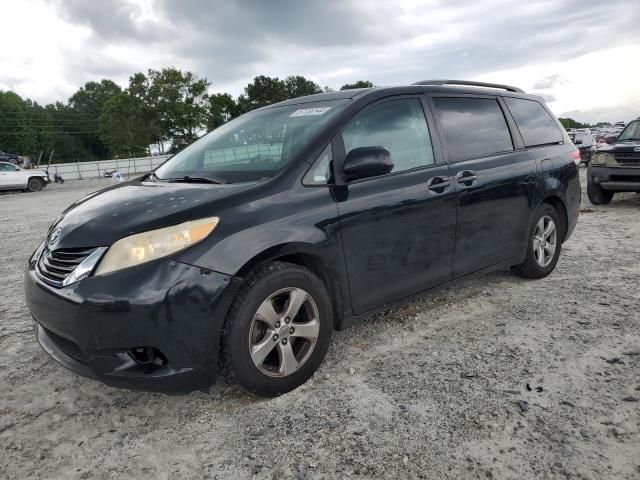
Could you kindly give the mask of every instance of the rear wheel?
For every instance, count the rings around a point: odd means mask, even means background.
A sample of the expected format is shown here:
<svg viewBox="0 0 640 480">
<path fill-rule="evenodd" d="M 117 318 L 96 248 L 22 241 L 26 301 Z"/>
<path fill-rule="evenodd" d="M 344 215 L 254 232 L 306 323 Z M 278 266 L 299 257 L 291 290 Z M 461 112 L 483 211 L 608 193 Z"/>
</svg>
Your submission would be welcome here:
<svg viewBox="0 0 640 480">
<path fill-rule="evenodd" d="M 522 264 L 512 267 L 515 272 L 522 277 L 535 279 L 542 278 L 550 274 L 554 269 L 557 263 L 560 254 L 563 235 L 563 225 L 557 212 L 554 207 L 548 204 L 544 204 L 539 207 L 534 216 L 533 223 L 531 227 L 525 260 Z"/>
<path fill-rule="evenodd" d="M 610 191 L 605 190 L 597 184 L 587 183 L 587 195 L 591 203 L 595 205 L 605 205 L 610 203 L 613 197 L 614 193 Z"/>
<path fill-rule="evenodd" d="M 280 262 L 272 262 L 261 267 L 250 276 L 234 301 L 224 327 L 222 338 L 222 370 L 226 379 L 257 395 L 264 396 L 275 396 L 291 391 L 306 381 L 316 370 L 326 354 L 333 328 L 333 316 L 329 295 L 323 282 L 310 271 L 297 265 Z"/>
<path fill-rule="evenodd" d="M 32 192 L 36 192 L 42 190 L 44 183 L 41 179 L 37 178 L 30 178 L 27 185 L 27 189 Z"/>
</svg>

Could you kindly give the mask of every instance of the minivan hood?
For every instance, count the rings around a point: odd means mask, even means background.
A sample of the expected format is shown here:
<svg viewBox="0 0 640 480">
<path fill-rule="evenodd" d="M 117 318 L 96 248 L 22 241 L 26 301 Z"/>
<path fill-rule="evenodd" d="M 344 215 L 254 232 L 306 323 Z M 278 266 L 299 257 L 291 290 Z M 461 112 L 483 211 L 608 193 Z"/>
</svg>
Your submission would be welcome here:
<svg viewBox="0 0 640 480">
<path fill-rule="evenodd" d="M 90 194 L 71 205 L 52 225 L 50 230 L 60 228 L 59 240 L 51 247 L 55 249 L 85 247 L 109 246 L 119 239 L 133 234 L 181 223 L 189 219 L 193 208 L 208 204 L 215 199 L 234 193 L 252 184 L 215 185 L 207 184 L 164 183 L 150 183 L 135 181 L 121 184 Z M 216 215 L 213 204 L 211 215 Z"/>
</svg>

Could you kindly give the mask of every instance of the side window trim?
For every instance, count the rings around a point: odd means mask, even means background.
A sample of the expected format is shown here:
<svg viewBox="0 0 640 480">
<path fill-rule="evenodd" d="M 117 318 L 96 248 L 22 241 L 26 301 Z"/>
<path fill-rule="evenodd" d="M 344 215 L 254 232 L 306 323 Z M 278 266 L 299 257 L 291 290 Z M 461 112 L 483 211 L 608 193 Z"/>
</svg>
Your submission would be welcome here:
<svg viewBox="0 0 640 480">
<path fill-rule="evenodd" d="M 332 140 L 333 163 L 335 184 L 340 185 L 355 184 L 368 181 L 417 171 L 441 166 L 445 163 L 441 148 L 441 144 L 437 134 L 434 130 L 435 124 L 431 113 L 426 102 L 424 94 L 415 93 L 411 94 L 395 95 L 377 99 L 365 105 L 353 114 L 339 129 Z M 419 101 L 422 109 L 433 153 L 434 163 L 429 165 L 422 165 L 409 169 L 389 173 L 384 175 L 347 182 L 343 174 L 343 170 L 344 160 L 346 156 L 346 150 L 342 133 L 345 129 L 356 116 L 364 112 L 381 104 L 393 101 L 403 100 L 405 99 L 415 99 Z"/>
<path fill-rule="evenodd" d="M 451 164 L 493 156 L 511 153 L 525 148 L 519 131 L 512 118 L 510 113 L 502 101 L 500 95 L 472 94 L 448 93 L 426 93 L 426 100 L 430 110 L 433 112 L 433 117 L 435 121 L 436 129 L 442 147 L 443 157 L 443 163 Z M 451 159 L 442 124 L 436 113 L 436 108 L 432 98 L 466 98 L 489 99 L 497 101 L 502 112 L 512 141 L 513 149 L 499 152 L 495 152 L 490 155 L 482 155 L 475 157 L 457 161 L 452 161 Z"/>
</svg>

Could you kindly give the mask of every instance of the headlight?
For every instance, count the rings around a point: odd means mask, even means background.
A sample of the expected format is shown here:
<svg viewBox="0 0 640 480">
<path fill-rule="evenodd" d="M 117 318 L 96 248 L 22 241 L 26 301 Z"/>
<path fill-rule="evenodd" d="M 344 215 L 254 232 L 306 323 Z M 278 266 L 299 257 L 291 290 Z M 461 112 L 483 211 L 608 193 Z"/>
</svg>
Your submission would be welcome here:
<svg viewBox="0 0 640 480">
<path fill-rule="evenodd" d="M 219 222 L 219 217 L 210 217 L 198 220 L 190 221 L 177 225 L 132 235 L 115 242 L 108 250 L 96 270 L 95 275 L 100 275 L 161 258 L 186 248 L 206 238 L 215 228 Z"/>
<path fill-rule="evenodd" d="M 605 152 L 595 153 L 591 161 L 591 164 L 596 165 L 617 165 L 617 162 L 612 154 Z"/>
</svg>

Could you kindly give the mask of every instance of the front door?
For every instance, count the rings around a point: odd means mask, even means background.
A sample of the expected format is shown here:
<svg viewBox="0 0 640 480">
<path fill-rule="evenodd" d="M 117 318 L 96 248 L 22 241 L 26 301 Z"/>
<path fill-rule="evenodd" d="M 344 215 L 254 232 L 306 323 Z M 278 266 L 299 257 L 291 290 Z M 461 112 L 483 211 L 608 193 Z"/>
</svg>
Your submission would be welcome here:
<svg viewBox="0 0 640 480">
<path fill-rule="evenodd" d="M 2 162 L 0 165 L 0 187 L 10 188 L 22 186 L 24 185 L 24 173 L 15 166 L 9 163 Z"/>
<path fill-rule="evenodd" d="M 346 154 L 353 148 L 372 146 L 383 146 L 389 149 L 394 166 L 390 174 L 351 182 L 347 185 L 345 198 L 338 200 L 344 255 L 348 273 L 352 305 L 355 314 L 360 314 L 445 282 L 451 278 L 451 267 L 456 221 L 455 195 L 447 166 L 437 161 L 441 155 L 438 147 L 434 150 L 431 134 L 420 99 L 416 97 L 382 101 L 361 111 L 344 129 L 341 136 Z"/>
<path fill-rule="evenodd" d="M 525 246 L 536 179 L 536 166 L 533 157 L 522 147 L 520 138 L 512 138 L 502 106 L 495 96 L 433 96 L 432 102 L 440 131 L 448 152 L 449 166 L 458 197 L 456 239 L 453 260 L 453 273 L 456 278 L 522 255 Z"/>
</svg>

